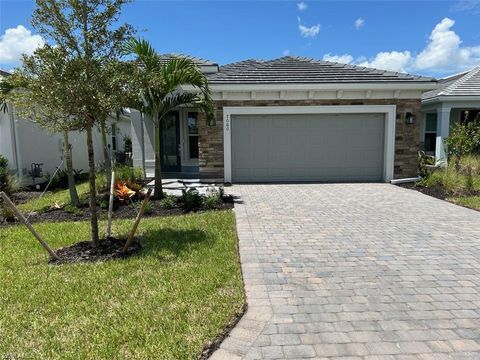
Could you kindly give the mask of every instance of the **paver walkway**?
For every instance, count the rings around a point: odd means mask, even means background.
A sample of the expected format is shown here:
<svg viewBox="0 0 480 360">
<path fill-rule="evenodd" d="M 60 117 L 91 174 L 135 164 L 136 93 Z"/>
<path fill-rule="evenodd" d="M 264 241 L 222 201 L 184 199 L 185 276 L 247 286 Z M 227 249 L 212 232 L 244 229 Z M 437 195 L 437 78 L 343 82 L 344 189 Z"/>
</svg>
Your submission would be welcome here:
<svg viewBox="0 0 480 360">
<path fill-rule="evenodd" d="M 241 185 L 230 188 L 229 192 L 239 195 L 242 202 L 235 207 L 248 307 L 248 311 L 211 359 L 339 358 L 394 359 L 480 359 L 480 213 L 444 202 L 413 191 L 386 184 L 288 184 L 284 185 Z"/>
</svg>

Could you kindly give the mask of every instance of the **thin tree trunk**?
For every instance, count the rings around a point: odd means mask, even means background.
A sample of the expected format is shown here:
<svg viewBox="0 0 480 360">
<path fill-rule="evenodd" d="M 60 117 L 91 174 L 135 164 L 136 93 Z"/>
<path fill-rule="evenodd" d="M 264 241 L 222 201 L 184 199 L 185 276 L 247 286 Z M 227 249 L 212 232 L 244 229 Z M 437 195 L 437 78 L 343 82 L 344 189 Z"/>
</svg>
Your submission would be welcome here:
<svg viewBox="0 0 480 360">
<path fill-rule="evenodd" d="M 161 167 L 160 134 L 160 130 L 159 121 L 158 119 L 154 124 L 155 138 L 154 136 L 155 154 L 155 170 L 154 179 L 155 183 L 154 188 L 154 199 L 158 200 L 163 197 L 162 181 Z"/>
<path fill-rule="evenodd" d="M 96 186 L 95 181 L 96 177 L 95 172 L 95 166 L 94 151 L 93 142 L 92 125 L 88 124 L 86 128 L 87 136 L 88 157 L 89 169 L 89 189 L 90 201 L 91 223 L 91 227 L 92 241 L 95 246 L 97 246 L 99 242 L 98 227 L 97 209 L 96 200 Z"/>
<path fill-rule="evenodd" d="M 80 202 L 75 183 L 73 171 L 73 164 L 71 150 L 69 142 L 68 130 L 63 130 L 64 146 L 64 155 L 67 174 L 68 185 L 71 203 L 78 208 L 80 206 Z"/>
<path fill-rule="evenodd" d="M 111 163 L 110 153 L 108 147 L 107 137 L 106 132 L 106 127 L 105 129 L 106 124 L 105 120 L 103 121 L 102 121 L 100 125 L 101 131 L 101 135 L 103 151 L 105 172 L 106 174 L 107 184 L 111 184 L 112 161 Z"/>
</svg>

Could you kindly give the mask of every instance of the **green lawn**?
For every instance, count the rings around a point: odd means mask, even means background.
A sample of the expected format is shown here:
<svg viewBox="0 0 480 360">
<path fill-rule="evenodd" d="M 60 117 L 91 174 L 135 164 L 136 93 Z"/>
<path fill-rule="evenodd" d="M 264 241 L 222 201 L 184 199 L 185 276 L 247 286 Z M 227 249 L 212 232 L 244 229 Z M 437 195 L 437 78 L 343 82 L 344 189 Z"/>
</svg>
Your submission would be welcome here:
<svg viewBox="0 0 480 360">
<path fill-rule="evenodd" d="M 24 203 L 19 205 L 18 208 L 23 212 L 29 212 L 34 211 L 39 213 L 44 212 L 50 208 L 56 202 L 60 204 L 66 204 L 70 203 L 69 189 L 61 189 L 50 192 L 45 193 L 42 198 L 34 198 Z M 88 182 L 85 182 L 77 185 L 77 192 L 80 197 L 83 195 L 88 193 Z"/>
<path fill-rule="evenodd" d="M 447 200 L 459 205 L 475 209 L 480 210 L 480 196 L 465 196 L 461 197 L 456 197 L 448 198 Z"/>
<path fill-rule="evenodd" d="M 206 342 L 214 339 L 244 304 L 243 288 L 237 253 L 237 244 L 233 212 L 229 211 L 213 211 L 200 214 L 144 219 L 139 227 L 143 248 L 140 253 L 128 259 L 89 264 L 48 265 L 46 253 L 23 226 L 12 226 L 0 229 L 0 354 L 17 354 L 19 358 L 51 359 L 58 358 L 110 359 L 114 358 L 157 359 L 195 359 Z M 89 224 L 85 222 L 43 223 L 34 225 L 54 249 L 89 238 Z M 117 236 L 126 235 L 133 220 L 116 221 L 112 229 Z"/>
</svg>

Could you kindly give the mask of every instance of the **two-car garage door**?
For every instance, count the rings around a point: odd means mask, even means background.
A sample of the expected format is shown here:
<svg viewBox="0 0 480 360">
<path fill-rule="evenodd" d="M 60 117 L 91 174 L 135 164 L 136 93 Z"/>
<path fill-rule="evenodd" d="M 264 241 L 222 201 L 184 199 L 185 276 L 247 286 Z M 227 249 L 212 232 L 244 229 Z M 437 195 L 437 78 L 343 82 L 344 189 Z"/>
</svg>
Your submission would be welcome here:
<svg viewBox="0 0 480 360">
<path fill-rule="evenodd" d="M 384 172 L 384 150 L 385 118 L 384 114 L 301 114 L 289 115 L 231 115 L 231 126 L 232 182 L 277 182 L 300 181 L 382 181 Z"/>
</svg>

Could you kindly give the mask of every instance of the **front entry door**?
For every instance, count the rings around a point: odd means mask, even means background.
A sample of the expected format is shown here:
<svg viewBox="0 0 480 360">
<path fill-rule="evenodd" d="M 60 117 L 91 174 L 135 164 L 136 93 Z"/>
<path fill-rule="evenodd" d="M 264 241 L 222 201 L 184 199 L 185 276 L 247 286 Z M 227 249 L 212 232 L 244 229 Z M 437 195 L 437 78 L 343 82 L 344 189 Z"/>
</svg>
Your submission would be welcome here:
<svg viewBox="0 0 480 360">
<path fill-rule="evenodd" d="M 160 128 L 161 134 L 161 161 L 162 171 L 167 172 L 181 172 L 181 160 L 179 148 L 180 142 L 179 112 L 175 111 L 170 113 L 162 119 Z"/>
</svg>

